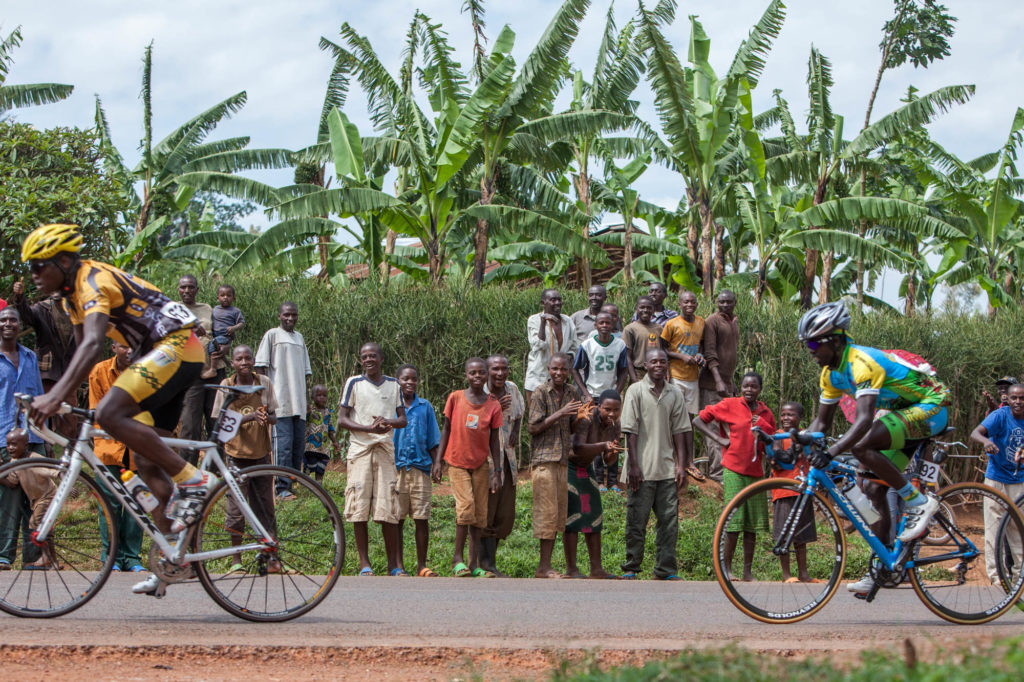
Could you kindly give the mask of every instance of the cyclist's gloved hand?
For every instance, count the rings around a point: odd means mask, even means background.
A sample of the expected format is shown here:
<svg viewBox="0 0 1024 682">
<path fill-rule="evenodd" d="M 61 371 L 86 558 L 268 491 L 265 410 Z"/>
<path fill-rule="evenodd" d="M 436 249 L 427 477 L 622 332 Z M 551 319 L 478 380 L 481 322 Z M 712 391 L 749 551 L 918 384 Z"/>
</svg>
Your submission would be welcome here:
<svg viewBox="0 0 1024 682">
<path fill-rule="evenodd" d="M 833 458 L 826 448 L 812 447 L 809 457 L 809 461 L 813 467 L 820 469 L 826 468 Z"/>
</svg>

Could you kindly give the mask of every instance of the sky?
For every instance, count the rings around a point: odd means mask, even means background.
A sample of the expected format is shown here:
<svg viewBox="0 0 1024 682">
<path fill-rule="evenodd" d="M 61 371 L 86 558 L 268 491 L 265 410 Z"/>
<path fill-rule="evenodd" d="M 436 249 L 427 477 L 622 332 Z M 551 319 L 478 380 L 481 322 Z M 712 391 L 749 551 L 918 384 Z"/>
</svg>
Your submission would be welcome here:
<svg viewBox="0 0 1024 682">
<path fill-rule="evenodd" d="M 331 60 L 317 45 L 321 35 L 334 40 L 344 20 L 369 39 L 385 64 L 396 73 L 406 30 L 417 8 L 445 27 L 463 64 L 470 62 L 472 34 L 460 0 L 352 2 L 348 0 L 288 2 L 261 0 L 179 0 L 175 2 L 93 0 L 89 2 L 4 0 L 0 4 L 0 34 L 21 26 L 24 35 L 7 83 L 63 82 L 75 85 L 74 95 L 60 103 L 16 111 L 13 118 L 42 127 L 59 125 L 92 126 L 95 96 L 101 98 L 117 147 L 130 165 L 137 163 L 142 132 L 141 76 L 144 47 L 154 42 L 153 91 L 154 137 L 157 141 L 191 117 L 242 89 L 249 101 L 241 112 L 219 126 L 210 139 L 249 134 L 252 147 L 301 148 L 313 143 Z M 951 84 L 976 84 L 973 100 L 941 116 L 930 127 L 934 139 L 963 158 L 971 158 L 1002 146 L 1016 108 L 1024 103 L 1019 84 L 1024 81 L 1024 42 L 1020 41 L 1024 4 L 1018 0 L 945 0 L 950 14 L 958 18 L 951 56 L 923 70 L 907 65 L 885 74 L 874 110 L 874 119 L 897 107 L 909 84 L 924 93 Z M 847 118 L 846 130 L 859 130 L 878 65 L 882 25 L 892 14 L 892 0 L 825 1 L 793 0 L 787 3 L 787 18 L 754 95 L 755 111 L 770 108 L 772 89 L 781 88 L 802 130 L 807 107 L 806 74 L 809 51 L 812 44 L 833 62 L 832 108 Z M 737 47 L 769 3 L 765 0 L 683 0 L 667 36 L 684 58 L 689 31 L 688 15 L 697 15 L 711 40 L 711 63 L 720 74 L 728 68 Z M 486 34 L 493 39 L 505 23 L 517 33 L 514 55 L 520 64 L 543 32 L 558 3 L 552 0 L 487 3 Z M 605 0 L 594 0 L 570 56 L 574 65 L 591 74 L 609 3 Z M 644 199 L 668 207 L 676 206 L 684 190 L 678 175 L 653 167 L 636 184 Z M 362 94 L 354 86 L 344 110 L 365 135 L 371 133 Z M 642 118 L 656 119 L 648 86 L 643 83 L 638 92 Z M 620 27 L 636 11 L 636 2 L 620 1 L 613 6 Z M 290 173 L 284 171 L 259 178 L 275 184 L 290 184 Z"/>
</svg>

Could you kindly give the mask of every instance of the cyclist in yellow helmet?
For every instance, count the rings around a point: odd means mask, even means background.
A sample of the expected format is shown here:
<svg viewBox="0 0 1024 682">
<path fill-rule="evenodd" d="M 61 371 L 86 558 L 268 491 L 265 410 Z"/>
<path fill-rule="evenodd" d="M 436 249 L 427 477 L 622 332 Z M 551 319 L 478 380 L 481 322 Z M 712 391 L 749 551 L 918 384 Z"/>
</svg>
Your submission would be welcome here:
<svg viewBox="0 0 1024 682">
<path fill-rule="evenodd" d="M 197 320 L 186 306 L 171 300 L 152 284 L 107 264 L 79 258 L 83 239 L 76 225 L 54 224 L 38 227 L 23 241 L 21 261 L 29 263 L 32 280 L 43 294 L 61 293 L 70 317 L 78 346 L 65 373 L 49 392 L 33 399 L 30 416 L 37 424 L 57 413 L 61 402 L 71 399 L 103 352 L 104 335 L 133 349 L 131 364 L 120 376 L 96 408 L 96 420 L 104 430 L 129 447 L 136 457 L 140 475 L 163 505 L 164 513 L 154 513 L 154 522 L 165 533 L 179 532 L 196 521 L 203 501 L 218 479 L 208 472 L 201 472 L 158 439 L 158 432 L 168 436 L 177 423 L 186 390 L 200 374 L 206 356 L 202 345 L 192 330 Z M 138 593 L 154 593 L 158 585 L 156 575 L 132 588 Z"/>
</svg>

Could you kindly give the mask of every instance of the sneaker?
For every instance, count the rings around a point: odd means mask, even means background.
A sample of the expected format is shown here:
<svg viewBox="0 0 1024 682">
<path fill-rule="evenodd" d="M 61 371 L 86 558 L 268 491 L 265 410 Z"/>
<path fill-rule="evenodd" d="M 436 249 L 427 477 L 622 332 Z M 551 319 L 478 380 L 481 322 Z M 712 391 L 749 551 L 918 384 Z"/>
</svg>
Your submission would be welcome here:
<svg viewBox="0 0 1024 682">
<path fill-rule="evenodd" d="M 207 496 L 219 482 L 218 478 L 210 472 L 204 472 L 201 482 L 176 485 L 175 490 L 167 506 L 167 516 L 172 519 L 171 532 L 179 533 L 195 523 L 199 519 L 200 511 Z"/>
<path fill-rule="evenodd" d="M 145 580 L 135 584 L 132 588 L 132 592 L 136 594 L 147 594 L 151 595 L 155 594 L 161 583 L 160 579 L 153 573 L 150 577 Z"/>
<path fill-rule="evenodd" d="M 906 522 L 903 532 L 897 537 L 901 542 L 906 543 L 916 539 L 928 532 L 928 524 L 939 508 L 939 503 L 936 497 L 926 493 L 927 500 L 925 504 L 907 508 L 905 512 Z"/>
<path fill-rule="evenodd" d="M 849 592 L 857 594 L 867 594 L 874 585 L 874 580 L 870 574 L 866 574 L 863 578 L 856 582 L 847 583 L 846 587 Z"/>
</svg>

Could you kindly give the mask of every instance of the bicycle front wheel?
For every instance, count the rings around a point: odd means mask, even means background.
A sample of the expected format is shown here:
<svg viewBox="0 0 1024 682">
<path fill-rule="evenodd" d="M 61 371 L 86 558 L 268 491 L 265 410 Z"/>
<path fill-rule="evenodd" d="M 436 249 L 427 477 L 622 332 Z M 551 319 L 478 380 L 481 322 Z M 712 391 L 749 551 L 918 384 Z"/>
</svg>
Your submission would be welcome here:
<svg viewBox="0 0 1024 682">
<path fill-rule="evenodd" d="M 99 591 L 109 576 L 116 558 L 118 536 L 115 518 L 109 503 L 94 480 L 81 471 L 66 496 L 46 542 L 37 544 L 31 537 L 32 523 L 41 520 L 42 508 L 36 514 L 24 489 L 28 489 L 45 506 L 67 473 L 56 459 L 32 458 L 12 462 L 0 468 L 0 479 L 11 481 L 12 475 L 18 479 L 17 487 L 3 489 L 4 504 L 0 505 L 0 546 L 11 569 L 0 571 L 0 610 L 19 617 L 44 618 L 60 616 L 81 607 Z"/>
<path fill-rule="evenodd" d="M 911 583 L 922 602 L 933 612 L 948 621 L 960 624 L 981 624 L 997 618 L 1013 606 L 1024 590 L 1024 575 L 1019 570 L 1004 582 L 1000 580 L 995 537 L 1002 519 L 1005 534 L 1018 538 L 1024 537 L 1024 518 L 1007 496 L 992 488 L 978 483 L 960 483 L 937 491 L 940 507 L 934 518 L 950 538 L 943 545 L 916 543 L 913 554 L 914 566 L 909 572 Z M 1017 541 L 1014 556 L 1015 565 L 1020 566 L 1022 549 Z M 993 541 L 986 543 L 986 525 Z"/>
<path fill-rule="evenodd" d="M 730 601 L 748 616 L 767 623 L 789 623 L 803 620 L 818 612 L 836 592 L 843 575 L 846 552 L 845 538 L 836 514 L 820 492 L 804 496 L 799 482 L 782 479 L 767 479 L 748 486 L 726 505 L 715 529 L 713 545 L 713 559 L 717 579 Z M 791 529 L 791 541 L 783 555 L 774 553 L 784 527 Z"/>
<path fill-rule="evenodd" d="M 205 590 L 222 608 L 243 619 L 265 622 L 286 621 L 308 612 L 325 599 L 337 581 L 344 558 L 344 534 L 341 516 L 329 494 L 311 478 L 289 468 L 268 465 L 243 468 L 237 479 L 249 505 L 276 543 L 273 549 L 247 551 L 197 563 L 197 575 Z M 225 482 L 211 493 L 195 534 L 194 549 L 200 553 L 264 541 L 244 519 Z M 274 480 L 280 477 L 290 479 L 295 500 L 277 501 L 274 495 Z"/>
</svg>

